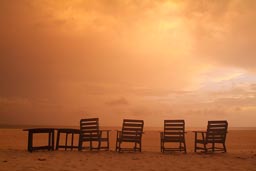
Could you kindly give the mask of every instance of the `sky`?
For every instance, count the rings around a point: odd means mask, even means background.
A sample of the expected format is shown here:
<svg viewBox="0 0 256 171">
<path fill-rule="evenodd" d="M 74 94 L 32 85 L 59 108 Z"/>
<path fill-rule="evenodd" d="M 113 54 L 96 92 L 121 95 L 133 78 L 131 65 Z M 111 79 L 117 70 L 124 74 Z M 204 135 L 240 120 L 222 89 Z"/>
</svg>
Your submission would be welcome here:
<svg viewBox="0 0 256 171">
<path fill-rule="evenodd" d="M 123 118 L 143 119 L 146 126 L 163 126 L 163 119 L 185 119 L 186 125 L 192 127 L 205 126 L 208 120 L 228 120 L 231 127 L 256 127 L 256 0 L 250 0 L 139 0 L 58 0 L 0 0 L 0 9 L 0 125 L 78 125 L 81 118 L 100 117 L 100 124 L 104 126 L 121 126 Z"/>
</svg>

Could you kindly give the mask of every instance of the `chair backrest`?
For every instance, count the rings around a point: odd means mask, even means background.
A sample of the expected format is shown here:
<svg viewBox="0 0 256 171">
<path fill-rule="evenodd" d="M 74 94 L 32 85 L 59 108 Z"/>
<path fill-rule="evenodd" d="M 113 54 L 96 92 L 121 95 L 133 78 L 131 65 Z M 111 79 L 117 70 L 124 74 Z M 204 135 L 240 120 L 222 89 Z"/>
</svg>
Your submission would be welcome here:
<svg viewBox="0 0 256 171">
<path fill-rule="evenodd" d="M 122 133 L 122 137 L 125 138 L 125 137 L 130 139 L 134 138 L 137 139 L 141 139 L 143 131 L 144 123 L 144 121 L 142 120 L 126 119 L 123 120 Z"/>
<path fill-rule="evenodd" d="M 226 135 L 228 127 L 228 122 L 225 120 L 222 120 L 218 121 L 208 121 L 207 132 L 206 137 L 206 141 L 210 143 L 224 143 L 226 139 Z"/>
<path fill-rule="evenodd" d="M 89 118 L 85 119 L 81 119 L 80 122 L 80 127 L 81 135 L 84 137 L 99 137 L 100 134 L 99 129 L 99 118 Z"/>
<path fill-rule="evenodd" d="M 183 136 L 183 134 L 185 131 L 185 121 L 183 120 L 164 120 L 164 136 L 167 137 L 165 136 L 172 137 L 179 136 Z"/>
</svg>

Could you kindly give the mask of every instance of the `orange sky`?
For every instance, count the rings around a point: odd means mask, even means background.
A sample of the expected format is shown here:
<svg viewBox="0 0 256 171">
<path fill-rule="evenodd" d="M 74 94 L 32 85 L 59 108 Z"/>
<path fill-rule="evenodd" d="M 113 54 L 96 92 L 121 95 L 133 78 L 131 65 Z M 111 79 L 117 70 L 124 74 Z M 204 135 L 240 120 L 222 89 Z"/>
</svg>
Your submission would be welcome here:
<svg viewBox="0 0 256 171">
<path fill-rule="evenodd" d="M 67 1 L 59 0 L 52 1 L 44 0 L 1 0 L 0 5 L 0 81 L 0 124 L 34 124 L 57 125 L 78 125 L 80 118 L 93 117 L 100 117 L 101 125 L 112 126 L 120 126 L 123 118 L 133 118 L 144 119 L 146 126 L 162 126 L 164 119 L 185 119 L 188 126 L 205 126 L 207 120 L 220 119 L 228 119 L 232 127 L 256 127 L 256 27 L 256 0 L 228 0 L 224 1 L 192 0 L 184 1 L 172 0 L 146 1 L 126 0 L 71 0 Z"/>
</svg>

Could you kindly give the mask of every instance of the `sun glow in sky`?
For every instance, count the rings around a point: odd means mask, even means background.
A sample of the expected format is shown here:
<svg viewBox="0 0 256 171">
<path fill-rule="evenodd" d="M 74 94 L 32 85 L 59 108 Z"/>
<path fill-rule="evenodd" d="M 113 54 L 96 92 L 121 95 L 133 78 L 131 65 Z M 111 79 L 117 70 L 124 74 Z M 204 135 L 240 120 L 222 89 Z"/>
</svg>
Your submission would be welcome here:
<svg viewBox="0 0 256 171">
<path fill-rule="evenodd" d="M 44 0 L 1 0 L 0 5 L 0 81 L 0 124 L 14 124 L 77 125 L 81 118 L 92 117 L 99 117 L 103 126 L 120 126 L 123 118 L 131 118 L 144 119 L 147 126 L 162 126 L 164 119 L 185 119 L 188 126 L 204 126 L 207 120 L 222 119 L 227 119 L 232 127 L 256 127 L 256 27 L 256 0 L 237 0 L 215 1 L 202 0 L 194 1 L 161 0 L 157 1 L 115 0 L 56 0 L 52 1 Z"/>
</svg>

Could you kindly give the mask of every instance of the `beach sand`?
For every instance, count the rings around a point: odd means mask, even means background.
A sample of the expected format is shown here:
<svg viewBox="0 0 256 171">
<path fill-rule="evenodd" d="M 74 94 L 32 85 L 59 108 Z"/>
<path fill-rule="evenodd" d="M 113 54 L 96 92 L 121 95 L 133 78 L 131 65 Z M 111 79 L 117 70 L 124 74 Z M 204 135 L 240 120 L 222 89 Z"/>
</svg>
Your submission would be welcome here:
<svg viewBox="0 0 256 171">
<path fill-rule="evenodd" d="M 256 171 L 256 130 L 230 130 L 227 136 L 227 153 L 206 154 L 193 152 L 194 138 L 193 132 L 188 132 L 186 138 L 188 153 L 186 154 L 178 152 L 164 154 L 160 153 L 160 138 L 159 131 L 145 131 L 143 138 L 143 151 L 134 153 L 132 152 L 127 152 L 119 153 L 114 151 L 115 147 L 116 132 L 112 131 L 110 137 L 111 146 L 110 151 L 89 151 L 85 150 L 81 152 L 76 150 L 70 151 L 61 150 L 57 151 L 36 151 L 31 153 L 27 152 L 27 132 L 24 132 L 20 129 L 0 129 L 0 171 L 33 171 L 31 170 L 44 171 L 75 171 L 80 170 L 99 171 L 103 170 L 110 171 L 125 170 L 160 171 L 193 171 L 204 170 L 215 171 L 213 170 L 224 171 L 228 170 L 237 171 Z M 47 143 L 47 137 L 43 135 L 39 135 L 36 139 L 35 144 L 41 145 Z M 75 143 L 77 143 L 78 137 L 75 137 Z"/>
</svg>

